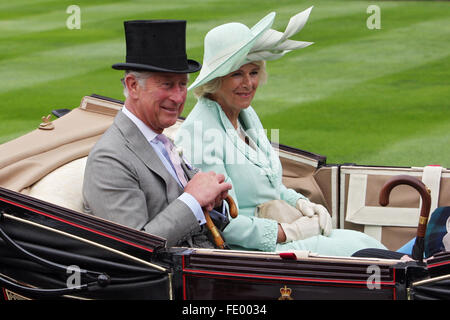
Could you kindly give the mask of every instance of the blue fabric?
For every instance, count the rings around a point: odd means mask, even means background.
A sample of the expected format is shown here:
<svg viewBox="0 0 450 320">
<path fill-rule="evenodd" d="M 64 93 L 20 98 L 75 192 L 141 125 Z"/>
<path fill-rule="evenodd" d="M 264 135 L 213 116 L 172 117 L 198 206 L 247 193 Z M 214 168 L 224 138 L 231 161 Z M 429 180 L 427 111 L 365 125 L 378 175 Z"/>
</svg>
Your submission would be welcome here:
<svg viewBox="0 0 450 320">
<path fill-rule="evenodd" d="M 414 245 L 415 241 L 415 238 L 412 239 L 396 251 L 402 253 L 409 255 L 413 254 L 412 253 L 412 249 Z"/>
<path fill-rule="evenodd" d="M 444 251 L 450 251 L 450 207 L 449 206 L 445 207 L 440 207 L 435 210 L 431 215 L 431 217 L 428 222 L 427 229 L 425 237 L 425 247 L 424 253 L 426 258 L 430 257 L 437 253 Z"/>
<path fill-rule="evenodd" d="M 425 236 L 425 240 L 424 257 L 427 258 L 439 252 L 448 250 L 449 242 L 450 238 L 449 233 L 448 226 L 450 226 L 450 207 L 439 207 L 431 214 L 431 218 L 429 219 Z M 412 254 L 412 249 L 415 242 L 415 237 L 407 243 L 396 251 L 398 252 L 410 255 Z"/>
</svg>

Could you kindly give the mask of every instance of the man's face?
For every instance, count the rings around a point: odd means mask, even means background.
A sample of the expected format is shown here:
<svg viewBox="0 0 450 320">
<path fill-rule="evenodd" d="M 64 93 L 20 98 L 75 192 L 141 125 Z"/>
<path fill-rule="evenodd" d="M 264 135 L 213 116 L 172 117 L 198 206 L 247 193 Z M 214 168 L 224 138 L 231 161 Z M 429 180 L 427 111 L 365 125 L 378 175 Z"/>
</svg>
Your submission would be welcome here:
<svg viewBox="0 0 450 320">
<path fill-rule="evenodd" d="M 178 118 L 183 111 L 184 105 L 186 99 L 188 78 L 187 74 L 167 73 L 160 73 L 156 72 L 146 80 L 145 86 L 137 86 L 134 97 L 135 103 L 134 114 L 155 132 L 160 133 L 165 129 L 175 124 Z"/>
</svg>

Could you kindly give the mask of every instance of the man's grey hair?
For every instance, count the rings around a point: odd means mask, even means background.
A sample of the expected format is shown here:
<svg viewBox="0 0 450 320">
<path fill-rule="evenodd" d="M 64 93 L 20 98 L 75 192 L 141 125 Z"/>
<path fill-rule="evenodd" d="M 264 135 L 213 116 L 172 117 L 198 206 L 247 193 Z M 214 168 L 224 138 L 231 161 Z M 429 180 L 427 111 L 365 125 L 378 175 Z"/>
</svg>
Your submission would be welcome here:
<svg viewBox="0 0 450 320">
<path fill-rule="evenodd" d="M 123 93 L 126 98 L 128 97 L 128 90 L 126 86 L 126 84 L 124 80 L 126 76 L 130 74 L 134 76 L 138 83 L 140 87 L 144 88 L 146 83 L 146 80 L 153 75 L 153 73 L 148 71 L 139 71 L 129 70 L 125 70 L 125 72 L 124 76 L 121 80 L 122 83 L 124 87 Z"/>
<path fill-rule="evenodd" d="M 125 81 L 124 81 L 126 76 L 130 74 L 134 76 L 138 83 L 141 88 L 145 88 L 146 82 L 147 79 L 151 77 L 154 73 L 154 72 L 147 71 L 143 71 L 125 70 L 125 72 L 124 76 L 121 80 L 122 84 L 124 88 L 123 93 L 126 98 L 128 97 L 128 89 L 127 89 Z M 187 79 L 189 79 L 189 74 L 187 74 Z"/>
</svg>

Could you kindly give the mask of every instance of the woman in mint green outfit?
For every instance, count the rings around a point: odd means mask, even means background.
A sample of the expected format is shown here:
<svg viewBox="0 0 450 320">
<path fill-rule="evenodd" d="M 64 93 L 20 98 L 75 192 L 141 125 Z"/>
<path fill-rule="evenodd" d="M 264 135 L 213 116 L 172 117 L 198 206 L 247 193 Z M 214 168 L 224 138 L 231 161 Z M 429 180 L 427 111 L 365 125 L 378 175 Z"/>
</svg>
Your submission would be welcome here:
<svg viewBox="0 0 450 320">
<path fill-rule="evenodd" d="M 277 59 L 289 51 L 305 47 L 312 43 L 289 40 L 288 38 L 299 31 L 307 20 L 312 7 L 292 17 L 284 34 L 270 29 L 276 13 L 269 14 L 251 29 L 240 23 L 229 23 L 212 29 L 205 37 L 205 49 L 203 67 L 198 77 L 188 89 L 194 88 L 199 100 L 178 131 L 175 142 L 177 146 L 182 148 L 184 157 L 203 171 L 212 171 L 226 175 L 226 181 L 234 186 L 229 193 L 234 199 L 239 210 L 237 218 L 231 220 L 229 224 L 223 231 L 223 236 L 230 247 L 234 249 L 269 251 L 308 250 L 322 255 L 341 256 L 349 256 L 360 249 L 369 248 L 385 248 L 381 243 L 363 233 L 350 230 L 331 229 L 331 216 L 323 206 L 310 202 L 306 197 L 283 185 L 281 164 L 268 139 L 256 112 L 250 105 L 260 82 L 265 81 L 265 60 Z M 281 199 L 294 208 L 298 216 L 288 223 L 255 216 L 255 210 L 258 205 L 277 199 Z"/>
</svg>

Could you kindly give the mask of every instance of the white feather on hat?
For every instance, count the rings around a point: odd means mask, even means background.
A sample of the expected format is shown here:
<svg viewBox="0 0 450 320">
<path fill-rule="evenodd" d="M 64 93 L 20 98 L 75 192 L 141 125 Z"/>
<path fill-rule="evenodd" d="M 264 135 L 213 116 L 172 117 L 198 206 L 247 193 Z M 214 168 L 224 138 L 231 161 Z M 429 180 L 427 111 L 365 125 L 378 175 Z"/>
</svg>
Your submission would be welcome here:
<svg viewBox="0 0 450 320">
<path fill-rule="evenodd" d="M 246 26 L 240 23 L 229 23 L 218 26 L 210 30 L 205 37 L 203 66 L 198 76 L 188 89 L 190 90 L 216 78 L 223 76 L 238 69 L 243 65 L 253 61 L 278 59 L 288 52 L 306 47 L 314 43 L 288 39 L 297 33 L 303 28 L 307 21 L 313 6 L 311 7 L 297 14 L 291 18 L 284 33 L 271 29 L 275 15 L 273 11 L 258 22 L 255 26 L 250 29 Z"/>
<path fill-rule="evenodd" d="M 277 31 L 273 29 L 269 29 L 255 42 L 247 56 L 246 60 L 249 62 L 254 61 L 264 60 L 268 61 L 277 59 L 281 57 L 285 54 L 293 50 L 304 48 L 314 43 L 315 42 L 309 42 L 290 40 L 289 38 L 299 32 L 305 25 L 308 19 L 313 6 L 297 14 L 290 19 L 284 33 Z"/>
</svg>

